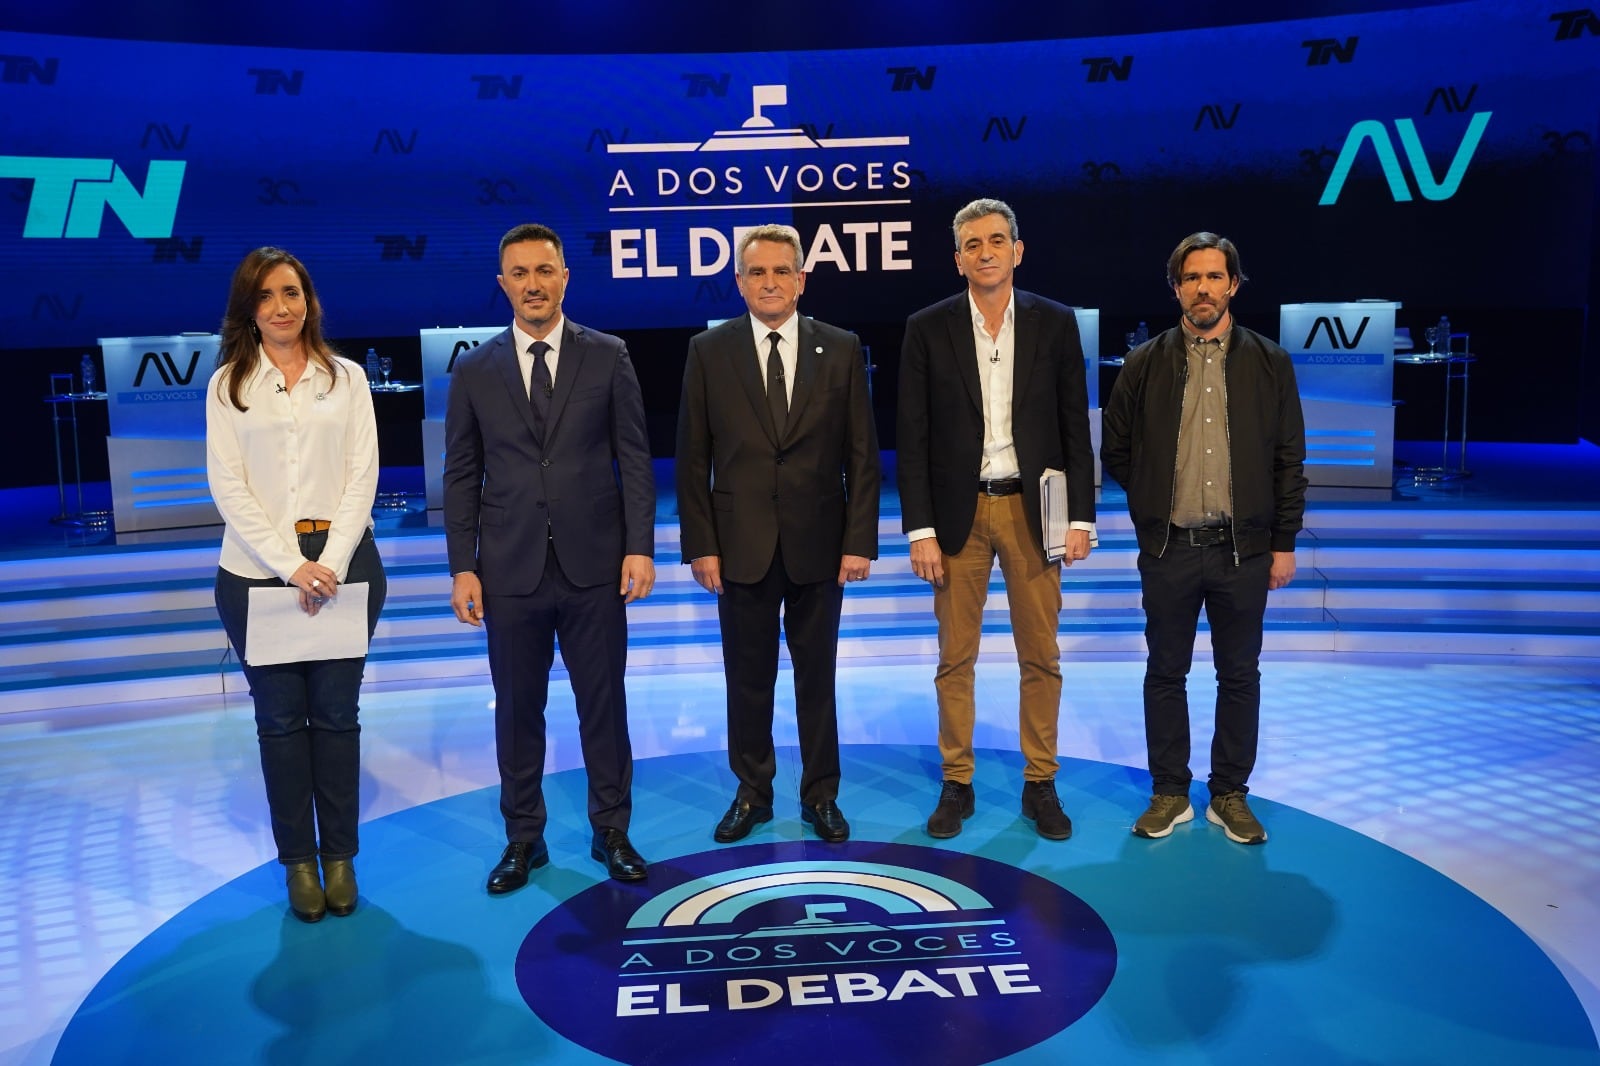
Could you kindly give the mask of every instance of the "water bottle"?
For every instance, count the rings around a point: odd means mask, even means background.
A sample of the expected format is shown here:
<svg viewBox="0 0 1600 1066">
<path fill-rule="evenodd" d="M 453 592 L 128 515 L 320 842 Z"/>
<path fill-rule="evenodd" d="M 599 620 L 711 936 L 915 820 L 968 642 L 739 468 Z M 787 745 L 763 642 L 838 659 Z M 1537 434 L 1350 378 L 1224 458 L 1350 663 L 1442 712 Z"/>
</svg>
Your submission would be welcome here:
<svg viewBox="0 0 1600 1066">
<path fill-rule="evenodd" d="M 365 370 L 369 385 L 376 384 L 380 379 L 380 374 L 378 358 L 375 348 L 369 347 L 366 352 L 365 363 Z"/>
<path fill-rule="evenodd" d="M 1439 321 L 1438 327 L 1440 335 L 1440 339 L 1443 345 L 1443 352 L 1448 355 L 1452 350 L 1451 328 L 1449 319 L 1447 315 L 1443 315 Z"/>
<path fill-rule="evenodd" d="M 85 353 L 80 362 L 80 376 L 82 393 L 91 394 L 96 393 L 97 379 L 97 369 L 91 354 Z"/>
<path fill-rule="evenodd" d="M 1145 344 L 1149 339 L 1149 333 L 1146 322 L 1140 320 L 1134 335 L 1134 340 L 1136 346 Z"/>
</svg>

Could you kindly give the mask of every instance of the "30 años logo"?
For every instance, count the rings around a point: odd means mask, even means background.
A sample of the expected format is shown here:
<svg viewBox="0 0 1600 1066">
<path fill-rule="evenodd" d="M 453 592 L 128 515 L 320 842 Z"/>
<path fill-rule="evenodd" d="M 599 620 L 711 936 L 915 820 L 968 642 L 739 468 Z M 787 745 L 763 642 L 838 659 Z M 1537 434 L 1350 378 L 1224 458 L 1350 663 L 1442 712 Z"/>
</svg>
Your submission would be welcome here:
<svg viewBox="0 0 1600 1066">
<path fill-rule="evenodd" d="M 653 864 L 649 883 L 631 886 L 605 881 L 568 900 L 539 921 L 520 947 L 515 974 L 525 1000 L 552 1029 L 592 1051 L 624 1062 L 691 1063 L 732 1060 L 740 1050 L 827 1048 L 830 1064 L 926 1061 L 952 1065 L 992 1061 L 1044 1041 L 1080 1019 L 1102 997 L 1116 969 L 1116 947 L 1106 924 L 1087 904 L 1053 882 L 999 862 L 931 848 L 867 842 L 825 848 L 808 842 L 730 848 Z"/>
</svg>

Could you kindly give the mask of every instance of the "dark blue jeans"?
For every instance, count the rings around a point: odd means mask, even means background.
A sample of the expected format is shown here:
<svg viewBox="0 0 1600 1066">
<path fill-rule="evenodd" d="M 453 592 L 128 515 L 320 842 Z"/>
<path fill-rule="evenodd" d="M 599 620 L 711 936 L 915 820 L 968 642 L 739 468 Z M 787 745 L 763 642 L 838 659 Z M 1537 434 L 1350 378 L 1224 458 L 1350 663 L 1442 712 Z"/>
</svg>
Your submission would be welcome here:
<svg viewBox="0 0 1600 1066">
<path fill-rule="evenodd" d="M 245 637 L 250 587 L 285 587 L 280 579 L 247 579 L 218 568 L 215 591 L 218 612 L 248 682 L 254 705 L 262 769 L 279 862 L 288 864 L 315 860 L 319 854 L 326 860 L 349 859 L 358 851 L 359 781 L 360 777 L 358 699 L 365 657 L 252 667 L 246 661 Z M 359 543 L 348 569 L 346 583 L 367 582 L 369 637 L 386 598 L 386 577 L 370 530 Z M 299 536 L 300 550 L 307 559 L 317 560 L 326 544 L 326 532 Z"/>
<path fill-rule="evenodd" d="M 1203 607 L 1209 623 L 1217 683 L 1209 791 L 1213 796 L 1246 789 L 1257 755 L 1261 687 L 1259 665 L 1271 559 L 1270 552 L 1244 558 L 1236 566 L 1231 543 L 1195 548 L 1174 533 L 1162 558 L 1142 551 L 1138 559 L 1146 621 L 1147 667 L 1143 688 L 1148 763 L 1156 795 L 1187 795 L 1190 783 L 1190 723 L 1185 681 L 1191 667 L 1199 613 Z"/>
</svg>

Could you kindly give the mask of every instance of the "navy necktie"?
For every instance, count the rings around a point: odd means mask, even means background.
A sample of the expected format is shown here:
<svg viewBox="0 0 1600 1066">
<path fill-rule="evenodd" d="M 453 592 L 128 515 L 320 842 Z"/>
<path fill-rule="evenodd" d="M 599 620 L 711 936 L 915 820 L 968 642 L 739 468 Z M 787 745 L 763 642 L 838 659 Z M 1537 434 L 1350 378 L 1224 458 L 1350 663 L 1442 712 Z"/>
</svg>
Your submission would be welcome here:
<svg viewBox="0 0 1600 1066">
<path fill-rule="evenodd" d="M 542 444 L 549 410 L 551 397 L 553 393 L 553 383 L 545 356 L 551 349 L 551 345 L 543 341 L 535 341 L 529 349 L 533 359 L 529 398 L 536 429 Z"/>
<path fill-rule="evenodd" d="M 773 330 L 768 336 L 770 346 L 766 365 L 767 397 L 776 432 L 781 436 L 785 430 L 788 406 L 783 367 L 779 350 L 781 335 Z"/>
</svg>

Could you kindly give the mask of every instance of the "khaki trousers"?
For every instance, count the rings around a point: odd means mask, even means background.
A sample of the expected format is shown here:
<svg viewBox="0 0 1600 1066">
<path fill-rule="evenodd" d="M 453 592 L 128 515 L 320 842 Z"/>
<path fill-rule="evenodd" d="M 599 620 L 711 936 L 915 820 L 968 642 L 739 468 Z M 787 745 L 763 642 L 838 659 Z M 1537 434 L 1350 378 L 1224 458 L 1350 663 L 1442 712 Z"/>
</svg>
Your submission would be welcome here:
<svg viewBox="0 0 1600 1066">
<path fill-rule="evenodd" d="M 1062 604 L 1060 564 L 1046 561 L 1041 546 L 1033 541 L 1025 516 L 1024 495 L 995 496 L 979 495 L 972 532 L 958 555 L 944 555 L 945 587 L 934 589 L 934 610 L 938 625 L 939 663 L 935 680 L 939 713 L 939 739 L 944 779 L 969 785 L 974 771 L 975 671 L 990 576 L 996 557 L 1002 570 L 1020 673 L 1019 700 L 1019 744 L 1025 758 L 1024 779 L 1030 781 L 1051 780 L 1057 772 L 1057 729 L 1062 681 L 1059 665 L 1058 622 Z"/>
</svg>

